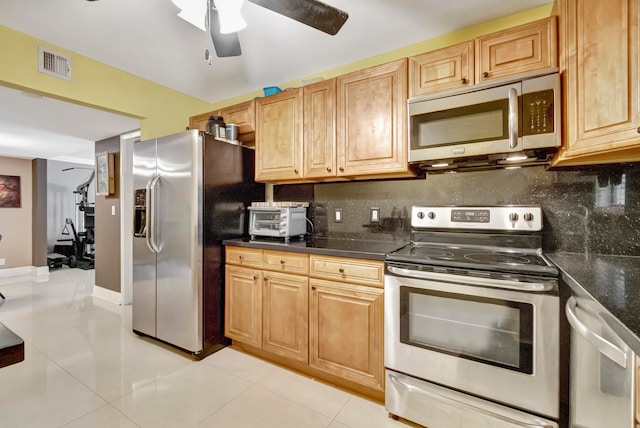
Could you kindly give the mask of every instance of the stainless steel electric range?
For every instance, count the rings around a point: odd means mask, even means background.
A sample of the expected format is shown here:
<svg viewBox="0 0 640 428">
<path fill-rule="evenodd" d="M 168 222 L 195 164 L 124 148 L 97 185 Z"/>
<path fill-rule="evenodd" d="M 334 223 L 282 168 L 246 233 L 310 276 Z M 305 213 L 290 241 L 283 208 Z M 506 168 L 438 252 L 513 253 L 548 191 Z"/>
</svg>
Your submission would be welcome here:
<svg viewBox="0 0 640 428">
<path fill-rule="evenodd" d="M 535 206 L 469 207 L 416 207 L 411 212 L 412 240 L 411 244 L 387 254 L 385 282 L 385 330 L 386 408 L 390 413 L 432 428 L 482 426 L 493 427 L 558 427 L 560 419 L 560 304 L 557 269 L 542 253 L 541 229 L 543 225 L 542 208 Z"/>
</svg>

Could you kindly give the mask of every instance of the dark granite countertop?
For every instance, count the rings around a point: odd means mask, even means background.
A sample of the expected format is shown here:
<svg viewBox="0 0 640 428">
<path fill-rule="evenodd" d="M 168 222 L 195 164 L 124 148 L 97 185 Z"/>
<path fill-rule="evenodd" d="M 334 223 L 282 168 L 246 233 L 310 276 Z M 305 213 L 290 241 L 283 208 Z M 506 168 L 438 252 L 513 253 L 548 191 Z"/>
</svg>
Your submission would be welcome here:
<svg viewBox="0 0 640 428">
<path fill-rule="evenodd" d="M 225 240 L 223 245 L 229 245 L 252 248 L 302 253 L 327 255 L 332 256 L 384 261 L 386 253 L 393 251 L 408 244 L 408 241 L 380 241 L 353 239 L 333 238 L 314 238 L 304 241 L 291 241 L 290 243 L 274 240 L 265 240 L 233 239 Z"/>
<path fill-rule="evenodd" d="M 599 303 L 606 312 L 604 316 L 610 326 L 635 353 L 640 355 L 640 257 L 589 254 L 569 253 L 553 253 L 545 255 L 560 269 L 563 279 L 576 294 L 581 295 L 586 294 Z"/>
</svg>

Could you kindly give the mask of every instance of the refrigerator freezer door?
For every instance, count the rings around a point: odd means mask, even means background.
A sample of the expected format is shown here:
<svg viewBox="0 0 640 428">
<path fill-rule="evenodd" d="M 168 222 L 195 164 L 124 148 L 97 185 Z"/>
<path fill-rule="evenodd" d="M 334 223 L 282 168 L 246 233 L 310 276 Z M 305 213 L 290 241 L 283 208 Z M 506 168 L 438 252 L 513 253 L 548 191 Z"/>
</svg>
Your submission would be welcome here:
<svg viewBox="0 0 640 428">
<path fill-rule="evenodd" d="M 202 232 L 201 228 L 202 206 L 202 138 L 197 131 L 190 131 L 157 139 L 158 173 L 160 179 L 157 184 L 156 195 L 157 212 L 156 227 L 157 235 L 156 242 L 159 249 L 157 256 L 157 332 L 156 337 L 169 343 L 194 353 L 199 352 L 203 349 L 202 296 Z"/>
<path fill-rule="evenodd" d="M 133 237 L 133 257 L 132 320 L 133 330 L 151 336 L 156 337 L 156 255 L 147 244 L 147 235 L 149 231 L 146 227 L 143 233 L 139 233 Z M 135 191 L 144 192 L 146 198 L 145 204 L 154 203 L 148 200 L 148 196 L 146 190 L 156 175 L 156 140 L 136 142 L 133 149 L 133 174 L 134 194 L 130 197 L 135 198 Z"/>
</svg>

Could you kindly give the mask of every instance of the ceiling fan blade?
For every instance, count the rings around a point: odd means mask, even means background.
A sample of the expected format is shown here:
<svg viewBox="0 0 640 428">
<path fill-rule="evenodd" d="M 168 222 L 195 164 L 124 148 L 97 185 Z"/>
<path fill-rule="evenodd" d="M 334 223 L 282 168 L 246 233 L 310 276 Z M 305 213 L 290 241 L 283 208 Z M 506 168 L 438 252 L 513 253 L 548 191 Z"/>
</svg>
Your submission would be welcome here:
<svg viewBox="0 0 640 428">
<path fill-rule="evenodd" d="M 247 0 L 253 3 L 259 5 L 275 12 L 312 27 L 331 35 L 336 35 L 348 18 L 348 13 L 317 0 Z"/>
<path fill-rule="evenodd" d="M 217 10 L 213 8 L 213 2 L 211 0 L 208 12 L 208 25 L 210 34 L 217 57 L 228 57 L 239 56 L 242 54 L 238 35 L 237 33 L 223 34 L 220 31 L 220 24 Z"/>
</svg>

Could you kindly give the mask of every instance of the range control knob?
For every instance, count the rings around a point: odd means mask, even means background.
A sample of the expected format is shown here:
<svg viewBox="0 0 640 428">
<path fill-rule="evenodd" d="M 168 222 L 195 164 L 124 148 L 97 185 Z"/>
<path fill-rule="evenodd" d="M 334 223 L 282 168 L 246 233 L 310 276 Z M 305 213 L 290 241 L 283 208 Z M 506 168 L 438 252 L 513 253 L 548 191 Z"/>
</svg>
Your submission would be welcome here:
<svg viewBox="0 0 640 428">
<path fill-rule="evenodd" d="M 533 214 L 531 213 L 525 213 L 523 216 L 524 220 L 528 222 L 531 222 L 534 218 Z"/>
<path fill-rule="evenodd" d="M 518 214 L 514 212 L 513 212 L 509 214 L 509 220 L 513 222 L 516 222 L 519 218 Z"/>
<path fill-rule="evenodd" d="M 420 211 L 417 213 L 417 217 L 420 219 L 424 219 L 425 216 L 424 212 Z"/>
<path fill-rule="evenodd" d="M 432 220 L 435 219 L 436 215 L 435 212 L 432 211 L 427 214 L 428 218 Z"/>
</svg>

